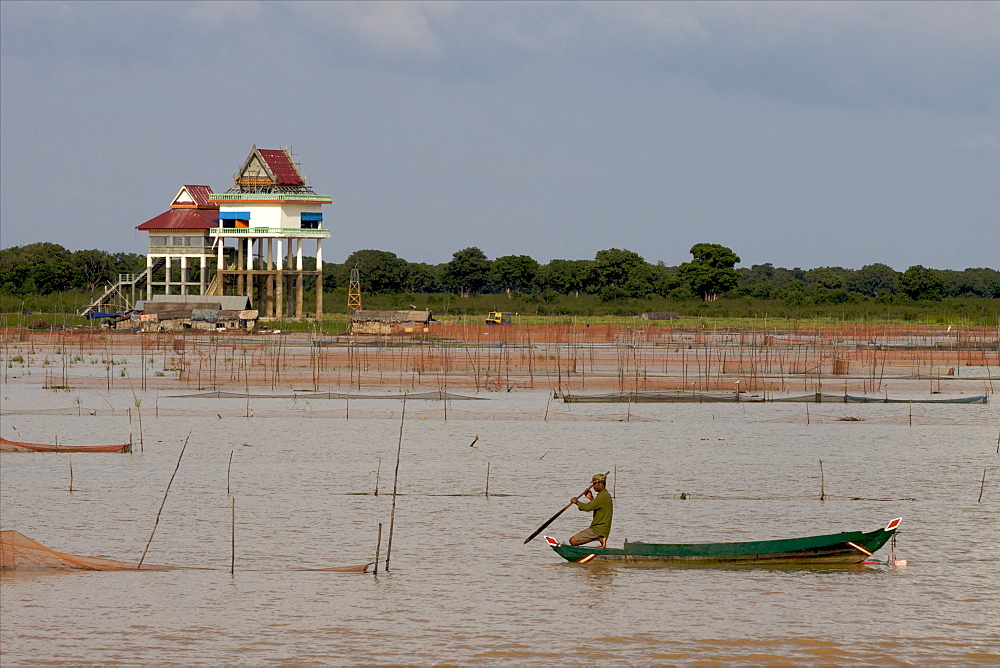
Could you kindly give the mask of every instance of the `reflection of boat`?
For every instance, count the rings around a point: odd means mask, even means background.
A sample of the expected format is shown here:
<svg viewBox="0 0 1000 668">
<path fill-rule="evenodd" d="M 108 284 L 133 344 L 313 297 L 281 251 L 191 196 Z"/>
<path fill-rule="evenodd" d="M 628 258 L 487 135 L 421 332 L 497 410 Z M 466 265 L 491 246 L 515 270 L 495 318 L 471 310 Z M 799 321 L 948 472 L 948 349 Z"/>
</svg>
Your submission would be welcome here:
<svg viewBox="0 0 1000 668">
<path fill-rule="evenodd" d="M 808 537 L 748 542 L 672 544 L 661 544 L 626 541 L 623 548 L 602 549 L 565 545 L 546 535 L 545 540 L 559 555 L 571 562 L 584 563 L 597 560 L 622 562 L 695 564 L 756 563 L 768 564 L 785 563 L 849 564 L 862 562 L 883 546 L 895 534 L 901 519 L 897 518 L 891 521 L 885 528 L 866 533 L 858 531 Z"/>
<path fill-rule="evenodd" d="M 90 446 L 41 444 L 13 441 L 0 437 L 0 446 L 13 446 L 4 449 L 8 451 L 14 451 L 25 450 L 39 452 L 62 452 L 69 453 L 92 452 L 131 452 L 131 444 L 97 445 Z"/>
</svg>

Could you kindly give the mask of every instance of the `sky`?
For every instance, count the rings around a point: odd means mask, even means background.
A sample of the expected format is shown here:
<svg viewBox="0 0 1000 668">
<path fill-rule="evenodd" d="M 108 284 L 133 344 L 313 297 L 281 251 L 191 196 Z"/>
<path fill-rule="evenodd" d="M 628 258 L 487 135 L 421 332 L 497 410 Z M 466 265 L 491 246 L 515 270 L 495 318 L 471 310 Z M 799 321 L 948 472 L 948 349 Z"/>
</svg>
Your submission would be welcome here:
<svg viewBox="0 0 1000 668">
<path fill-rule="evenodd" d="M 333 197 L 324 214 L 324 260 L 341 263 L 356 249 L 386 250 L 412 262 L 443 263 L 464 247 L 477 246 L 490 258 L 526 254 L 539 261 L 592 258 L 601 249 L 623 248 L 672 267 L 689 260 L 691 245 L 703 242 L 727 245 L 741 257 L 740 267 L 766 263 L 784 267 L 889 265 L 900 271 L 917 264 L 938 269 L 1000 268 L 1000 3 L 996 2 L 157 2 L 56 2 L 3 0 L 0 11 L 0 248 L 48 240 L 70 248 L 145 253 L 146 235 L 134 227 L 166 210 L 182 184 L 206 184 L 223 193 L 252 147 L 290 148 L 315 192 Z"/>
</svg>

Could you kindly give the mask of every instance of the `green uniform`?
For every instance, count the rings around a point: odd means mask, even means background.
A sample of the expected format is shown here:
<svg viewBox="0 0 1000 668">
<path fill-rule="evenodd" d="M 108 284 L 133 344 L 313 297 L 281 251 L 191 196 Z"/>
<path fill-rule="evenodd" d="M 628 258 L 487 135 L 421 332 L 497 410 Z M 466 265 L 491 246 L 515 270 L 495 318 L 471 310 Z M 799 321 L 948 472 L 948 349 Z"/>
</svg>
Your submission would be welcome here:
<svg viewBox="0 0 1000 668">
<path fill-rule="evenodd" d="M 610 535 L 613 512 L 613 502 L 611 496 L 605 488 L 599 492 L 593 500 L 589 501 L 578 501 L 577 506 L 582 511 L 593 511 L 593 519 L 589 528 L 599 535 L 606 538 Z"/>
</svg>

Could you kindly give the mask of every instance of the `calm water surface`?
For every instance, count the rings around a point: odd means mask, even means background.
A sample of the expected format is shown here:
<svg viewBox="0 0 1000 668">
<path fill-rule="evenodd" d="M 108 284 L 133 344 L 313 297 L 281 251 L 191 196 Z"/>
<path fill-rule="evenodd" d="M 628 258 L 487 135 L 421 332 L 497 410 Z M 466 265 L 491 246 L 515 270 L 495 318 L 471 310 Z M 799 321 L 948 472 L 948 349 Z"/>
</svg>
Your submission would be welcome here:
<svg viewBox="0 0 1000 668">
<path fill-rule="evenodd" d="M 487 402 L 449 402 L 447 422 L 441 402 L 411 401 L 406 405 L 390 572 L 378 576 L 292 570 L 363 563 L 374 558 L 378 523 L 384 523 L 383 558 L 390 519 L 401 401 L 352 401 L 350 419 L 207 416 L 245 408 L 245 400 L 186 400 L 142 395 L 145 449 L 132 455 L 73 455 L 74 492 L 69 492 L 68 454 L 5 454 L 0 457 L 2 528 L 18 530 L 58 550 L 137 561 L 142 554 L 186 435 L 191 437 L 145 561 L 206 569 L 163 572 L 6 574 L 0 582 L 0 658 L 5 665 L 67 662 L 187 664 L 249 663 L 531 663 L 854 662 L 907 664 L 1000 662 L 1000 471 L 996 449 L 1000 415 L 996 402 L 986 406 L 919 406 L 924 424 L 907 425 L 907 405 L 811 405 L 812 415 L 863 417 L 864 421 L 805 422 L 803 404 L 647 404 L 630 407 L 603 404 L 553 405 L 545 421 L 545 392 L 486 394 Z M 567 564 L 538 539 L 524 546 L 523 539 L 588 484 L 591 474 L 611 469 L 616 500 L 612 545 L 625 539 L 670 542 L 763 539 L 878 528 L 897 515 L 904 518 L 897 549 L 908 568 L 661 568 Z M 128 437 L 127 417 L 18 414 L 23 408 L 58 407 L 125 408 L 134 404 L 130 391 L 55 393 L 12 382 L 3 386 L 3 436 L 26 440 L 108 444 Z M 589 515 L 570 509 L 545 532 L 564 539 L 587 524 Z M 232 452 L 230 487 L 236 506 L 236 574 L 229 575 L 231 506 L 226 473 Z M 290 400 L 253 400 L 255 413 L 291 408 Z M 154 400 L 162 408 L 197 408 L 199 416 L 154 416 Z M 819 501 L 819 459 L 823 460 L 827 501 Z M 977 503 L 983 470 L 989 466 L 983 498 Z"/>
</svg>

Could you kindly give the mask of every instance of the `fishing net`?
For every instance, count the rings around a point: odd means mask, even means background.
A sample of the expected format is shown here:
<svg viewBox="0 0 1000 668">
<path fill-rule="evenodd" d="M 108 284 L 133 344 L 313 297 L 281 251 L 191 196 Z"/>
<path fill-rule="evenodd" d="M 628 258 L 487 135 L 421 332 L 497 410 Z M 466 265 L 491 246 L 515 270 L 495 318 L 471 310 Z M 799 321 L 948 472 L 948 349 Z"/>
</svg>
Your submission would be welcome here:
<svg viewBox="0 0 1000 668">
<path fill-rule="evenodd" d="M 33 539 L 15 530 L 0 531 L 0 571 L 68 571 L 72 570 L 115 571 L 140 570 L 139 563 L 115 560 L 107 558 L 90 557 L 56 551 Z M 317 571 L 363 573 L 367 571 L 373 562 L 367 562 L 362 564 L 347 566 L 334 566 L 315 568 L 290 568 L 296 571 Z M 157 565 L 151 565 L 143 563 L 140 569 L 144 571 L 157 571 L 174 570 L 180 567 Z"/>
<path fill-rule="evenodd" d="M 19 570 L 83 570 L 106 571 L 135 570 L 139 567 L 137 563 L 121 561 L 106 558 L 90 557 L 60 552 L 54 550 L 15 530 L 0 531 L 0 570 L 8 571 Z M 141 570 L 172 570 L 170 566 L 159 566 L 143 564 Z"/>
<path fill-rule="evenodd" d="M 935 416 L 920 414 L 907 414 L 871 416 L 833 415 L 813 413 L 809 414 L 805 413 L 766 420 L 762 422 L 808 424 L 813 423 L 822 424 L 863 422 L 867 424 L 900 425 L 983 425 L 998 426 L 998 420 L 994 418 L 953 417 Z"/>
<path fill-rule="evenodd" d="M 343 393 L 337 392 L 302 392 L 278 394 L 263 394 L 239 392 L 214 391 L 205 393 L 174 395 L 169 395 L 169 398 L 226 399 L 278 399 L 311 400 L 336 399 L 347 400 L 377 399 L 384 400 L 417 400 L 480 401 L 487 400 L 482 397 L 474 397 L 439 391 L 388 395 Z"/>
</svg>

